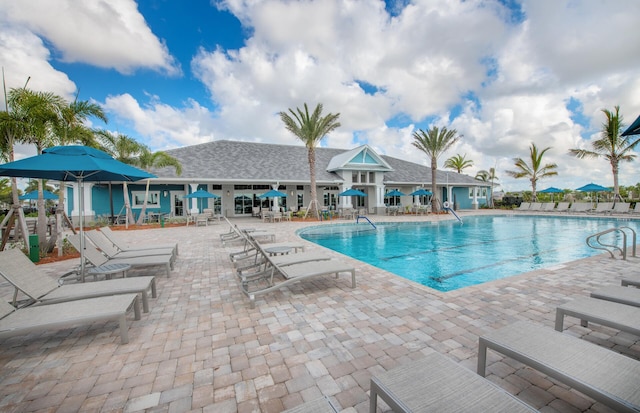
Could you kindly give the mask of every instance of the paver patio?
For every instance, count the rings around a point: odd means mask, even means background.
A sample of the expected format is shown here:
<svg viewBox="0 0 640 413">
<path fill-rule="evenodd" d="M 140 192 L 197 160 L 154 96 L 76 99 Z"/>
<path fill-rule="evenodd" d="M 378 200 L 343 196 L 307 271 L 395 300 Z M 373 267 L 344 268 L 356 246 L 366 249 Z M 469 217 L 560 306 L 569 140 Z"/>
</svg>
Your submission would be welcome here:
<svg viewBox="0 0 640 413">
<path fill-rule="evenodd" d="M 95 323 L 91 326 L 34 334 L 0 340 L 0 412 L 277 412 L 326 395 L 344 412 L 368 412 L 370 376 L 418 358 L 430 347 L 475 372 L 478 335 L 523 318 L 554 328 L 555 307 L 571 295 L 587 296 L 596 287 L 619 284 L 621 276 L 637 274 L 639 259 L 613 260 L 603 255 L 447 293 L 430 289 L 331 251 L 326 252 L 356 265 L 358 286 L 353 290 L 348 276 L 314 278 L 258 298 L 254 310 L 241 292 L 228 255 L 240 247 L 220 244 L 219 234 L 228 230 L 226 224 L 130 231 L 125 234 L 142 243 L 180 242 L 180 254 L 170 278 L 157 272 L 158 298 L 150 301 L 151 311 L 137 321 L 130 317 L 129 344 L 121 344 L 117 323 Z M 523 365 L 490 352 L 487 377 L 531 405 L 545 412 L 607 412 L 612 410 Z M 572 334 L 640 360 L 640 337 L 596 325 L 583 328 L 576 319 L 567 318 L 565 334 Z M 232 220 L 240 225 L 265 228 L 277 233 L 277 241 L 300 240 L 294 232 L 301 227 L 326 223 L 295 222 L 267 223 L 248 218 Z M 42 265 L 49 274 L 61 274 L 79 263 L 77 259 Z M 445 217 L 370 217 L 379 222 L 397 220 L 437 220 Z M 4 283 L 0 289 L 7 300 L 12 292 Z M 322 249 L 308 242 L 309 250 Z"/>
</svg>

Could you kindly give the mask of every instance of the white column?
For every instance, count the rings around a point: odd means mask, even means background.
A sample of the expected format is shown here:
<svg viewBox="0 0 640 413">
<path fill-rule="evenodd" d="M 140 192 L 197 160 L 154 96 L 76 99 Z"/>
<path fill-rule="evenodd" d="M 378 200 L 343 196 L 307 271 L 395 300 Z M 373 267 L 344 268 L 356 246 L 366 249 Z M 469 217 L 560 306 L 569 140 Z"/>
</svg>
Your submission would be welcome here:
<svg viewBox="0 0 640 413">
<path fill-rule="evenodd" d="M 276 212 L 279 211 L 279 197 L 274 197 L 273 200 L 273 204 L 272 211 Z M 277 183 L 271 185 L 273 190 L 278 191 L 279 183 Z"/>
<path fill-rule="evenodd" d="M 478 187 L 473 188 L 474 192 L 473 193 L 472 208 L 474 209 L 478 209 L 478 203 L 477 199 Z"/>
<path fill-rule="evenodd" d="M 190 205 L 189 209 L 192 214 L 197 214 L 198 212 L 197 204 L 198 200 L 195 198 L 186 198 L 190 201 Z M 197 191 L 198 185 L 197 183 L 190 183 L 189 186 L 191 190 L 190 193 Z"/>
</svg>

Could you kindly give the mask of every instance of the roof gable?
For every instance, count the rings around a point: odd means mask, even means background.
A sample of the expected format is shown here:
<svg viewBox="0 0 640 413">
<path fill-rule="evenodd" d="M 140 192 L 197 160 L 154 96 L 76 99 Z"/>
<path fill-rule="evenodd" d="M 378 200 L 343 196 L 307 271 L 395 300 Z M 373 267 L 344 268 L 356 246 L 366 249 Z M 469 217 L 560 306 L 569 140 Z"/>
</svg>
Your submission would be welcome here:
<svg viewBox="0 0 640 413">
<path fill-rule="evenodd" d="M 338 154 L 331 159 L 327 167 L 327 171 L 332 172 L 340 170 L 358 170 L 381 171 L 392 171 L 393 169 L 389 164 L 370 147 L 368 145 L 364 145 L 357 148 Z"/>
</svg>

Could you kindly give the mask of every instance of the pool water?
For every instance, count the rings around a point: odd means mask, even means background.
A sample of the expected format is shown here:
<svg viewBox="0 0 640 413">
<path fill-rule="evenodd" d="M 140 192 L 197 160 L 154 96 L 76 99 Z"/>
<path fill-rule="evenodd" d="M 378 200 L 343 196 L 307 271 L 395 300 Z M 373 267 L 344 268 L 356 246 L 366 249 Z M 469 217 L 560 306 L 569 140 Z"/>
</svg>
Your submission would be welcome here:
<svg viewBox="0 0 640 413">
<path fill-rule="evenodd" d="M 305 228 L 297 232 L 302 238 L 440 291 L 449 291 L 560 264 L 603 253 L 587 246 L 585 240 L 588 236 L 610 228 L 630 227 L 638 233 L 639 223 L 633 220 L 610 218 L 525 216 L 524 215 L 465 217 L 463 225 L 456 221 L 413 223 L 376 223 L 376 230 L 368 223 L 328 225 Z M 622 245 L 620 232 L 616 232 L 601 237 L 602 241 Z M 626 240 L 631 247 L 631 236 Z"/>
</svg>

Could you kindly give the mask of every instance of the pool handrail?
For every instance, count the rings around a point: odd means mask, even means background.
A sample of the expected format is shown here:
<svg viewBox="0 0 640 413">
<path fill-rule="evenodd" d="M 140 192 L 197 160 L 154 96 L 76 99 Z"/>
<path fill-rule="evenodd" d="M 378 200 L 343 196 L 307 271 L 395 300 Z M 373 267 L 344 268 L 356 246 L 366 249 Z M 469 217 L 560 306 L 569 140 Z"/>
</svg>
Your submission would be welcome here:
<svg viewBox="0 0 640 413">
<path fill-rule="evenodd" d="M 362 218 L 366 220 L 374 229 L 378 229 L 377 228 L 368 218 L 368 217 L 360 215 L 357 215 L 356 220 L 356 224 L 360 223 L 359 222 L 359 219 Z"/>
<path fill-rule="evenodd" d="M 636 258 L 636 232 L 631 228 L 627 226 L 622 226 L 620 227 L 612 228 L 601 231 L 586 238 L 585 242 L 589 247 L 606 251 L 615 259 L 615 254 L 611 251 L 619 251 L 624 261 L 627 257 L 627 234 L 625 230 L 631 231 L 632 241 L 632 256 Z M 622 248 L 612 244 L 603 243 L 600 239 L 601 236 L 613 232 L 620 232 L 622 235 Z M 592 245 L 592 240 L 598 244 L 596 245 Z"/>
<path fill-rule="evenodd" d="M 453 209 L 445 206 L 444 209 L 454 215 L 461 224 L 463 224 L 463 222 L 461 218 L 457 215 Z"/>
</svg>

